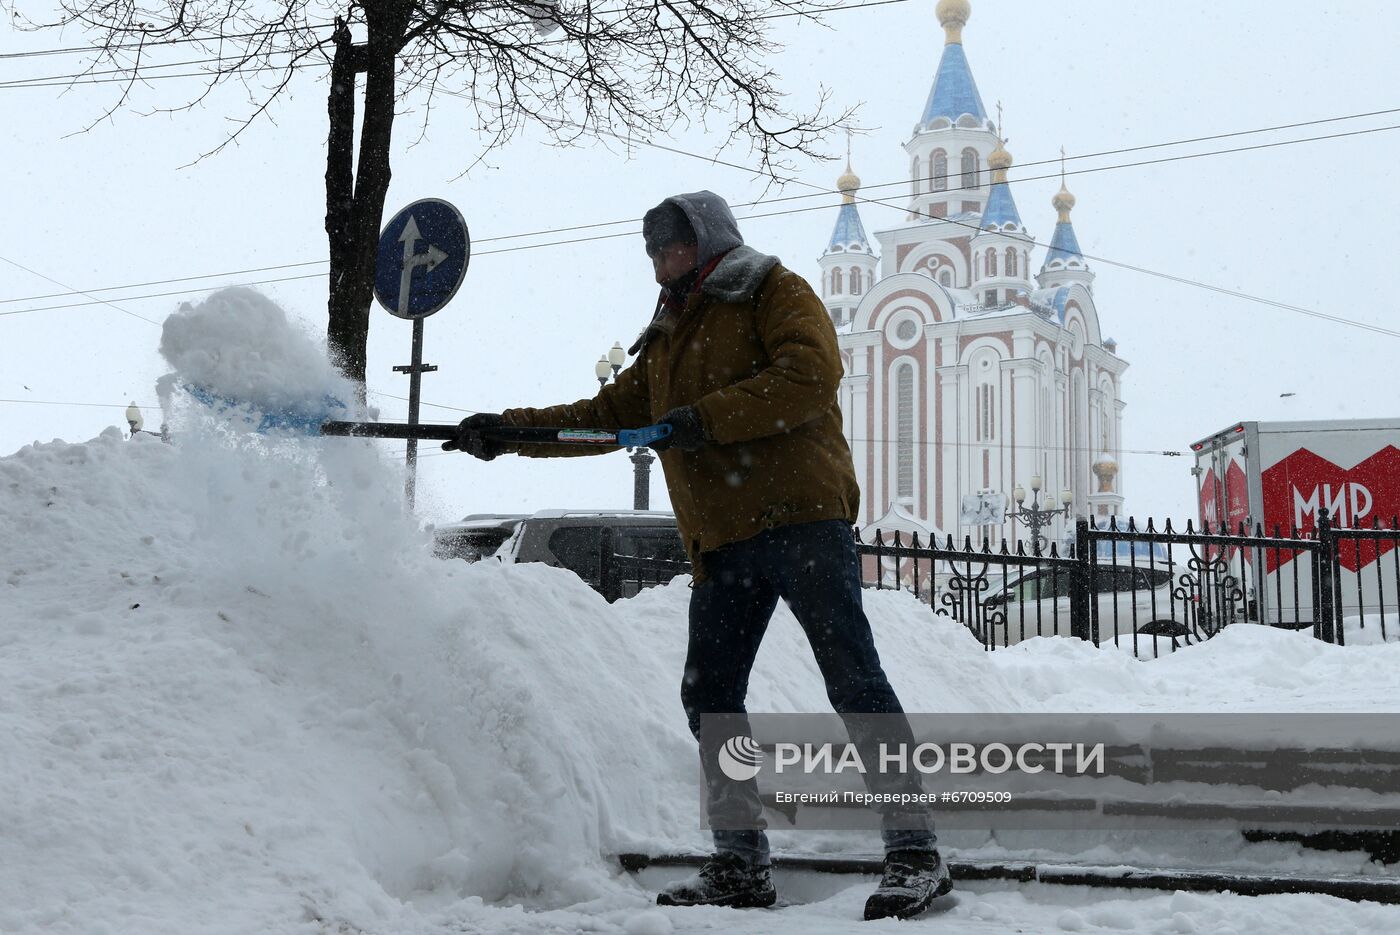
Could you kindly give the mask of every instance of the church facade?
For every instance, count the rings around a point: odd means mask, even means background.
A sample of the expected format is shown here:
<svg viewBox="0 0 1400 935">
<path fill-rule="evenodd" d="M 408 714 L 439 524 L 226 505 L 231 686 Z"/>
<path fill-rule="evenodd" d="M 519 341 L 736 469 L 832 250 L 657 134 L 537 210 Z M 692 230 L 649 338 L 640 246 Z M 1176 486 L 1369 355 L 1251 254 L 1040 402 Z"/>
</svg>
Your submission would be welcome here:
<svg viewBox="0 0 1400 935">
<path fill-rule="evenodd" d="M 1127 365 L 1103 334 L 1093 292 L 1094 274 L 1081 252 L 1070 216 L 1076 200 L 1063 184 L 1051 202 L 1058 216 L 1048 249 L 1040 259 L 1006 179 L 1013 160 L 985 110 L 963 48 L 962 31 L 971 12 L 968 0 L 941 0 L 936 11 L 947 38 L 926 107 L 905 146 L 910 165 L 904 224 L 867 237 L 856 202 L 860 184 L 849 164 L 837 183 L 844 199 L 820 263 L 823 299 L 836 326 L 845 369 L 839 398 L 862 492 L 862 528 L 1002 542 L 1030 541 L 1026 530 L 1018 525 L 963 526 L 960 508 L 964 497 L 987 492 L 1011 494 L 1039 480 L 1042 498 L 1070 492 L 1073 514 L 1105 518 L 1121 510 L 1121 379 Z M 1059 519 L 1046 533 L 1052 541 L 1062 540 L 1073 520 Z"/>
</svg>

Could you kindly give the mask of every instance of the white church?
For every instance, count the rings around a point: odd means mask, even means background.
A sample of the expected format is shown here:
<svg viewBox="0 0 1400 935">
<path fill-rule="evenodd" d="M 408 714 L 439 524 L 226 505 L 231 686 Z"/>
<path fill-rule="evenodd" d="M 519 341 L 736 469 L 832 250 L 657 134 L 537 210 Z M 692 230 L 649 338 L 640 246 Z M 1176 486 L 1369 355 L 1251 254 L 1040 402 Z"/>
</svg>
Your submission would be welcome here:
<svg viewBox="0 0 1400 935">
<path fill-rule="evenodd" d="M 823 299 L 836 326 L 845 369 L 839 396 L 862 493 L 861 529 L 913 534 L 1029 543 L 1029 532 L 1021 525 L 965 526 L 959 520 L 963 497 L 993 491 L 1011 498 L 1018 484 L 1028 492 L 1039 477 L 1043 497 L 1071 493 L 1072 515 L 1105 518 L 1121 510 L 1121 380 L 1127 364 L 1103 335 L 1093 294 L 1094 274 L 1081 253 L 1070 217 L 1076 199 L 1063 185 L 1051 202 L 1058 216 L 1048 250 L 1033 274 L 1035 247 L 1006 179 L 1013 160 L 984 108 L 964 50 L 961 33 L 971 13 L 968 0 L 941 0 L 936 11 L 947 38 L 926 106 L 905 147 L 909 160 L 908 212 L 903 224 L 867 237 L 854 196 L 861 186 L 849 164 L 837 183 L 844 199 L 821 263 Z M 1045 532 L 1050 541 L 1062 541 L 1073 520 L 1060 518 Z"/>
</svg>

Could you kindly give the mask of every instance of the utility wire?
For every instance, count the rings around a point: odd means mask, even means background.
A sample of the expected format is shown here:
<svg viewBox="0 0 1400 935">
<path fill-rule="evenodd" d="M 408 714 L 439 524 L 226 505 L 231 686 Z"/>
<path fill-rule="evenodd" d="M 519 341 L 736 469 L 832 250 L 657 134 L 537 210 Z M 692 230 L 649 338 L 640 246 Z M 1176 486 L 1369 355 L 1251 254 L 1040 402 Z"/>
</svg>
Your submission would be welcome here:
<svg viewBox="0 0 1400 935">
<path fill-rule="evenodd" d="M 91 301 L 78 302 L 27 309 L 0 311 L 0 316 L 4 316 L 88 306 L 96 304 L 112 304 L 104 300 L 93 297 Z M 324 272 L 304 275 L 260 280 L 227 285 L 264 285 L 324 277 Z M 189 289 L 122 297 L 122 301 L 128 301 L 142 299 L 159 298 L 189 294 Z M 157 325 L 162 324 L 151 319 L 141 319 Z M 133 313 L 125 312 L 135 317 L 142 318 Z M 208 289 L 221 288 L 223 286 L 215 286 Z M 88 295 L 84 291 L 76 294 Z"/>
<path fill-rule="evenodd" d="M 182 65 L 245 60 L 248 56 L 238 54 L 177 63 L 146 63 L 106 71 L 44 76 L 0 82 L 0 88 L 18 88 L 64 86 L 74 84 L 94 84 L 179 77 L 208 77 L 211 72 L 195 72 L 172 75 L 143 76 L 138 73 L 143 69 L 176 67 Z M 83 52 L 103 55 L 111 50 L 141 49 L 180 42 L 219 43 L 232 39 L 268 37 L 282 33 L 299 34 L 311 29 L 334 28 L 334 23 L 282 28 L 274 28 L 229 36 L 214 36 L 101 46 L 75 47 L 0 55 L 0 60 L 57 54 Z M 905 3 L 911 0 L 867 0 L 867 2 L 792 10 L 750 17 L 751 22 L 801 17 L 813 18 L 830 14 Z M 575 42 L 568 36 L 555 39 L 543 39 L 525 44 L 530 49 Z M 255 53 L 254 58 L 276 54 L 293 54 L 309 51 L 301 48 L 287 48 Z M 597 17 L 633 12 L 627 6 L 613 9 L 592 11 L 591 15 Z M 691 28 L 686 23 L 658 26 L 658 33 Z M 299 69 L 324 63 L 301 63 L 293 66 L 270 66 L 273 70 Z M 87 79 L 96 74 L 116 74 L 131 72 L 120 78 Z M 267 68 L 238 69 L 240 74 Z M 509 6 L 496 6 L 496 10 L 515 9 Z"/>
<path fill-rule="evenodd" d="M 1081 252 L 1081 257 L 1108 265 L 1254 302 L 1320 319 L 1348 325 L 1387 336 L 1400 338 L 1400 332 L 1373 324 L 1337 316 L 1185 277 L 1162 272 L 1096 255 Z M 662 146 L 656 147 L 680 153 L 708 162 L 751 172 L 753 168 Z M 908 214 L 908 205 L 856 195 L 854 200 L 894 209 Z M 955 225 L 980 233 L 980 226 L 950 218 L 940 218 L 938 222 Z M 1315 139 L 1332 139 L 1338 136 L 1358 135 L 1362 133 L 1398 129 L 1400 126 L 1390 126 L 1367 131 L 1355 131 L 1351 133 L 1330 135 Z M 836 194 L 832 190 L 800 180 L 793 180 L 797 184 L 829 194 Z M 804 208 L 749 217 L 768 217 L 777 214 L 801 213 L 814 208 Z M 1149 161 L 1143 164 L 1181 160 L 1198 157 L 1189 155 Z M 1290 144 L 1286 142 L 1239 148 L 1230 152 Z M 640 145 L 657 146 L 643 140 L 635 140 Z M 1312 142 L 1314 139 L 1304 139 L 1297 142 Z M 1032 240 L 1032 245 L 1041 245 Z M 1208 153 L 1197 156 L 1216 154 Z M 1083 172 L 1093 170 L 1077 170 Z"/>
<path fill-rule="evenodd" d="M 1400 332 L 1370 323 L 1346 318 L 1193 279 L 1095 255 L 1081 253 L 1084 258 L 1120 268 L 1301 314 L 1318 319 L 1351 326 L 1392 337 L 1400 337 Z M 1395 125 L 1294 140 L 1273 142 L 1204 153 L 1161 158 L 1120 165 L 1077 170 L 1073 174 L 1162 163 L 1304 143 L 1399 129 L 1400 125 Z M 637 232 L 631 230 L 616 233 L 596 235 L 475 252 L 481 256 L 635 236 Z M 642 140 L 627 140 L 633 143 L 661 149 L 748 172 L 754 171 L 749 167 Z M 90 298 L 89 302 L 77 302 L 0 312 L 0 316 L 78 307 L 105 302 L 85 292 L 77 292 Z M 744 216 L 743 220 L 763 219 L 820 210 L 829 210 L 830 205 L 823 204 L 800 208 L 793 208 Z M 251 281 L 241 285 L 263 285 L 317 278 L 324 274 L 318 272 L 304 275 Z M 856 200 L 869 204 L 874 204 L 908 213 L 908 206 L 877 198 L 869 198 L 857 195 Z M 186 294 L 188 290 L 122 297 L 126 300 L 157 298 Z M 980 226 L 950 218 L 942 218 L 940 222 L 980 232 Z M 800 185 L 817 190 L 817 195 L 830 195 L 836 192 L 811 183 L 797 181 Z M 278 269 L 311 264 L 288 264 L 266 269 Z M 1015 182 L 1031 181 L 1035 179 L 1019 179 Z M 110 287 L 114 290 L 128 287 Z M 0 300 L 6 302 L 21 300 Z"/>
<path fill-rule="evenodd" d="M 1400 130 L 1400 124 L 1388 126 L 1275 142 L 1176 156 L 1071 171 L 1064 175 L 1077 175 L 1128 168 L 1132 168 L 1178 161 L 1307 143 L 1387 131 Z M 90 293 L 122 290 L 257 272 L 271 271 L 326 264 L 326 259 L 215 273 L 122 285 L 6 299 L 0 299 L 0 304 L 10 304 L 25 301 L 35 301 L 72 295 L 86 295 L 95 302 L 105 301 L 93 297 Z M 640 222 L 639 217 L 623 220 L 572 226 L 480 239 L 475 243 L 486 243 L 531 237 Z M 542 247 L 564 245 L 636 235 L 636 231 L 630 230 L 622 232 L 592 237 L 579 238 L 498 250 L 477 251 L 475 255 L 489 255 L 523 249 L 536 249 Z M 735 204 L 735 207 L 747 207 L 828 196 L 836 193 L 824 189 L 811 194 L 779 197 Z M 823 204 L 800 209 L 792 209 L 775 212 L 747 215 L 742 220 L 762 219 L 807 211 L 826 210 L 832 206 Z M 1058 177 L 1057 173 L 1007 180 L 1007 184 L 1017 184 Z M 1100 257 L 1085 255 L 1087 258 L 1152 274 L 1152 271 L 1120 263 Z M 890 207 L 901 207 L 880 199 L 858 198 L 863 202 Z M 981 229 L 964 222 L 943 218 L 938 221 L 956 224 L 976 230 Z M 264 284 L 312 277 L 302 276 L 278 280 L 264 280 L 249 284 Z M 908 185 L 909 180 L 872 186 L 862 186 L 862 190 L 890 185 Z M 151 295 L 128 297 L 134 299 L 165 297 L 174 293 L 157 293 Z M 1173 145 L 1171 142 L 1131 148 L 1137 150 Z M 75 305 L 64 305 L 22 311 L 39 311 L 71 307 Z M 747 169 L 736 164 L 722 163 L 727 166 Z M 684 152 L 666 147 L 669 151 L 692 155 Z M 953 195 L 960 190 L 950 190 L 948 194 Z M 1353 118 L 1329 118 L 1328 122 L 1333 120 Z M 1240 132 L 1267 132 L 1266 130 Z M 1378 112 L 1400 112 L 1398 108 L 1393 111 Z M 1240 134 L 1227 134 L 1235 137 Z"/>
<path fill-rule="evenodd" d="M 19 404 L 52 405 L 70 407 L 86 407 L 126 409 L 129 403 L 101 403 L 22 399 L 0 399 L 0 404 Z M 145 410 L 156 410 L 161 408 L 157 405 L 138 405 L 138 408 Z"/>
<path fill-rule="evenodd" d="M 48 86 L 52 83 L 69 83 L 80 78 L 79 83 L 100 83 L 92 80 L 98 76 L 121 75 L 120 81 L 143 81 L 155 76 L 145 75 L 145 71 L 227 62 L 241 62 L 273 55 L 289 55 L 305 51 L 297 49 L 281 49 L 262 52 L 251 55 L 230 55 L 161 63 L 151 62 L 100 70 L 90 70 L 75 74 L 64 74 L 32 77 L 0 81 L 0 88 L 26 86 Z M 214 72 L 199 72 L 196 74 L 211 74 Z"/>
<path fill-rule="evenodd" d="M 125 315 L 159 326 L 158 322 L 125 309 L 107 300 L 98 298 L 80 290 L 78 294 L 86 295 L 93 301 L 85 304 L 101 304 L 106 305 Z M 72 287 L 13 260 L 0 256 L 0 260 L 8 264 L 66 289 L 72 289 Z"/>
<path fill-rule="evenodd" d="M 0 60 L 8 60 L 69 54 L 96 53 L 105 54 L 112 51 L 143 50 L 155 47 L 195 43 L 218 43 L 247 38 L 258 38 L 281 34 L 299 33 L 309 30 L 334 28 L 334 22 L 293 27 L 271 27 L 247 33 L 223 34 L 169 38 L 158 38 L 104 45 L 75 46 L 6 53 L 0 53 Z"/>
<path fill-rule="evenodd" d="M 1389 336 L 1400 337 L 1400 332 L 1374 325 L 1316 311 L 1239 291 L 1217 286 L 1188 278 L 1160 272 L 1136 265 L 1087 254 L 1081 254 L 1087 259 L 1091 259 L 1113 266 L 1187 285 L 1191 285 L 1234 297 L 1257 302 L 1321 319 L 1349 325 Z M 1176 156 L 1106 167 L 1101 167 L 1061 174 L 1082 174 L 1086 172 L 1163 163 L 1210 156 L 1269 148 L 1306 142 L 1313 142 L 1399 129 L 1400 125 L 1396 125 L 1287 141 L 1280 141 L 1206 153 Z M 749 172 L 753 171 L 750 167 L 702 156 L 684 150 L 613 134 L 608 134 L 628 144 L 639 144 L 664 150 Z M 546 246 L 554 246 L 626 236 L 635 236 L 631 231 L 623 233 L 584 238 L 489 251 L 483 251 L 481 255 L 508 252 L 519 249 L 533 249 Z M 1368 114 L 1344 116 L 1281 126 L 1286 128 L 1349 119 L 1385 113 L 1394 111 L 1373 111 Z M 867 204 L 877 204 L 907 212 L 907 205 L 892 204 L 883 200 L 860 196 L 857 200 Z M 905 2 L 905 0 L 876 0 L 867 4 L 855 4 L 844 7 L 834 7 L 830 10 L 847 10 L 898 2 Z M 746 220 L 776 216 L 780 214 L 799 213 L 806 210 L 822 210 L 828 206 L 824 205 L 806 209 L 800 209 L 749 216 Z M 73 303 L 68 305 L 4 312 L 0 314 L 16 314 L 32 311 L 43 311 L 88 304 L 92 303 Z M 773 14 L 762 18 L 776 18 L 795 15 L 808 15 L 827 11 L 816 10 L 814 11 L 794 11 L 782 14 Z M 792 180 L 805 187 L 815 189 L 817 195 L 833 194 L 830 189 L 797 180 Z M 1256 131 L 1235 131 L 1234 133 L 1196 138 L 1200 140 L 1240 135 L 1253 132 L 1268 132 L 1268 129 Z M 980 231 L 980 227 L 945 217 L 942 222 Z M 265 280 L 249 284 L 261 284 L 298 279 L 314 278 L 318 273 L 299 277 L 290 277 L 279 280 Z M 1179 144 L 1165 143 L 1129 148 L 1122 151 L 1138 151 L 1142 149 Z M 869 188 L 879 188 L 905 184 L 919 180 L 906 180 L 899 182 L 882 183 Z M 787 196 L 780 198 L 766 200 L 773 202 L 783 201 L 815 196 Z M 1016 182 L 1034 181 L 1051 176 L 1041 176 L 1017 179 Z M 164 297 L 167 293 L 128 298 L 147 298 Z M 462 93 L 446 91 L 442 93 L 465 98 Z M 1050 159 L 1028 165 L 1044 164 L 1052 161 Z M 95 302 L 106 302 L 89 296 Z M 309 65 L 323 65 L 323 63 L 305 63 Z M 130 80 L 129 77 L 117 80 Z"/>
<path fill-rule="evenodd" d="M 102 292 L 107 292 L 194 281 L 205 279 L 297 268 L 308 266 L 326 265 L 329 261 L 321 260 L 218 272 L 218 273 L 181 277 L 117 286 L 102 287 L 83 291 L 78 290 L 8 299 L 0 299 L 0 304 L 8 304 L 27 301 L 36 301 Z"/>
<path fill-rule="evenodd" d="M 1212 140 L 1273 132 L 1279 130 L 1359 119 L 1373 116 L 1400 113 L 1400 107 L 1381 110 L 1239 131 L 1194 138 L 1147 144 L 1077 156 L 1066 156 L 1067 161 L 1149 150 Z M 243 269 L 90 289 L 1 299 L 0 305 L 138 288 L 195 281 L 205 279 L 322 265 L 329 261 L 320 260 Z M 641 217 L 623 219 L 517 233 L 477 239 L 474 244 L 492 243 L 631 224 L 640 224 Z M 750 202 L 736 203 L 732 207 L 739 208 L 824 197 L 834 193 L 824 190 L 807 194 L 763 198 Z M 1170 160 L 1154 160 L 1076 170 L 1070 174 L 1078 175 L 1093 172 L 1148 165 Z M 1180 160 L 1244 151 L 1249 148 L 1235 148 L 1173 157 Z M 861 191 L 911 184 L 909 178 L 893 182 L 863 185 Z M 1279 146 L 1334 138 L 1330 135 L 1272 143 L 1265 146 Z M 1056 177 L 1051 175 L 1009 179 L 1008 185 Z M 1019 168 L 1052 164 L 1058 160 L 1048 159 L 1024 163 Z M 664 146 L 667 151 L 689 156 L 694 154 Z M 1395 128 L 1386 127 L 1360 131 L 1364 133 Z M 623 234 L 607 236 L 633 236 L 635 232 L 629 231 Z M 831 206 L 824 204 L 812 210 L 823 210 Z M 771 215 L 753 215 L 749 217 L 766 217 Z M 575 243 L 581 241 L 564 241 L 561 243 Z M 927 176 L 919 181 L 927 182 Z"/>
<path fill-rule="evenodd" d="M 29 88 L 66 87 L 112 83 L 122 84 L 160 80 L 195 77 L 208 78 L 221 73 L 214 71 L 196 71 L 167 74 L 148 75 L 136 74 L 113 77 L 86 78 L 82 75 L 70 76 L 62 80 L 51 80 L 31 82 L 20 80 L 0 83 L 0 90 L 16 90 Z M 239 68 L 236 73 L 239 77 L 270 71 L 282 72 L 289 70 L 297 71 L 309 68 L 329 68 L 331 63 L 311 61 L 284 65 L 261 65 Z"/>
</svg>

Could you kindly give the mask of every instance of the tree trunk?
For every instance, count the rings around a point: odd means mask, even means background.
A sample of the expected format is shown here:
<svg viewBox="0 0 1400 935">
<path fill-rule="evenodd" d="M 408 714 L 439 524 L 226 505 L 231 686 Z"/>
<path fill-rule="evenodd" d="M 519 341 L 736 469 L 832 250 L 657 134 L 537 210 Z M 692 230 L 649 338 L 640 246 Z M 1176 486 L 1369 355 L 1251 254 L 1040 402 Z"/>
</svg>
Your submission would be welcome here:
<svg viewBox="0 0 1400 935">
<path fill-rule="evenodd" d="M 333 39 L 335 46 L 328 99 L 329 128 L 325 179 L 326 195 L 325 227 L 329 244 L 328 341 L 332 362 L 348 377 L 363 385 L 365 361 L 363 336 L 359 339 L 357 352 L 355 315 L 349 311 L 348 291 L 344 286 L 350 278 L 353 241 L 352 225 L 354 196 L 353 157 L 357 55 L 345 22 L 339 19 Z"/>
<path fill-rule="evenodd" d="M 363 3 L 368 31 L 368 44 L 358 48 L 337 39 L 329 107 L 331 122 L 327 174 L 327 230 L 330 241 L 331 269 L 328 334 L 332 356 L 344 374 L 363 388 L 366 375 L 366 351 L 379 230 L 391 175 L 390 156 L 395 104 L 396 58 L 411 7 L 405 3 Z M 354 74 L 362 70 L 366 73 L 365 107 L 360 130 L 360 143 L 352 196 L 347 199 L 354 118 Z M 337 62 L 343 66 L 337 82 Z"/>
</svg>

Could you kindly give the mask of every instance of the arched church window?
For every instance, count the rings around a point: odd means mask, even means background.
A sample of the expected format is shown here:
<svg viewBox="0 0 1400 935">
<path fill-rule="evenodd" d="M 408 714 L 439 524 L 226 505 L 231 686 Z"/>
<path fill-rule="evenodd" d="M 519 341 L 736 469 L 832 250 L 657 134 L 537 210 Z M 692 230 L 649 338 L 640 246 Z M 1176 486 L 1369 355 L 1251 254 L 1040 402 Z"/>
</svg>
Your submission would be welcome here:
<svg viewBox="0 0 1400 935">
<path fill-rule="evenodd" d="M 914 419 L 913 415 L 914 377 L 912 363 L 903 363 L 896 368 L 896 498 L 912 502 L 914 490 L 913 473 Z"/>
<path fill-rule="evenodd" d="M 996 439 L 996 395 L 995 386 L 990 383 L 981 383 L 978 387 L 976 399 L 977 406 L 976 421 L 976 440 L 981 441 L 991 441 Z"/>
<path fill-rule="evenodd" d="M 961 188 L 966 189 L 980 189 L 979 170 L 979 158 L 975 149 L 968 148 L 963 151 L 961 159 Z"/>
<path fill-rule="evenodd" d="M 860 295 L 862 291 L 863 282 L 860 268 L 854 266 L 850 271 L 850 291 L 852 295 Z"/>
<path fill-rule="evenodd" d="M 986 275 L 989 277 L 994 277 L 998 275 L 997 253 L 995 249 L 989 248 L 986 252 Z"/>
<path fill-rule="evenodd" d="M 934 152 L 932 159 L 932 174 L 933 178 L 932 191 L 945 191 L 947 187 L 947 154 L 940 149 Z"/>
<path fill-rule="evenodd" d="M 1005 252 L 1005 256 L 1006 276 L 1017 276 L 1017 253 L 1014 248 L 1008 247 Z"/>
<path fill-rule="evenodd" d="M 831 290 L 833 294 L 838 294 L 842 292 L 842 274 L 840 268 L 832 269 L 831 280 Z"/>
<path fill-rule="evenodd" d="M 945 268 L 939 272 L 939 281 L 942 285 L 950 287 L 952 286 L 952 278 L 951 271 Z"/>
</svg>

